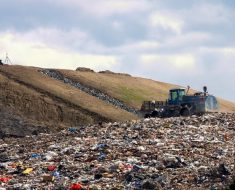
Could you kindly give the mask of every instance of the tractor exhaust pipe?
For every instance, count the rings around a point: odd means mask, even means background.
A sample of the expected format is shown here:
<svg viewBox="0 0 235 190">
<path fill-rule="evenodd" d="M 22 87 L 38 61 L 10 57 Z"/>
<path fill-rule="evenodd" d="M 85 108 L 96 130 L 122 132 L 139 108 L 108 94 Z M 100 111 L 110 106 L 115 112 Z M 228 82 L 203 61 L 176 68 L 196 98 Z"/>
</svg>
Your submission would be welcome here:
<svg viewBox="0 0 235 190">
<path fill-rule="evenodd" d="M 205 96 L 206 96 L 208 92 L 207 91 L 207 86 L 205 86 L 203 87 L 204 95 Z"/>
<path fill-rule="evenodd" d="M 188 93 L 190 88 L 189 84 L 187 87 L 186 96 Z"/>
</svg>

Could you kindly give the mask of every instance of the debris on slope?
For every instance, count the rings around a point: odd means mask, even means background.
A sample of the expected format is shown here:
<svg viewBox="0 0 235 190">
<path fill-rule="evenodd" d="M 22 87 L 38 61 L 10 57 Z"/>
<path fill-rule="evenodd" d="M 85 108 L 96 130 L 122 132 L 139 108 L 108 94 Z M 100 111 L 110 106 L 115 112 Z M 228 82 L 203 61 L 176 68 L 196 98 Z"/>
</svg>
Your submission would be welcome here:
<svg viewBox="0 0 235 190">
<path fill-rule="evenodd" d="M 41 73 L 51 77 L 57 80 L 63 81 L 63 82 L 79 89 L 87 93 L 104 101 L 117 107 L 132 113 L 136 114 L 139 112 L 133 108 L 129 107 L 119 100 L 112 97 L 106 94 L 105 94 L 99 90 L 82 84 L 66 77 L 64 75 L 57 71 L 52 69 L 43 69 L 45 70 L 40 70 Z"/>
<path fill-rule="evenodd" d="M 78 128 L 70 128 L 52 135 L 48 134 L 42 134 L 22 139 L 9 138 L 0 141 L 0 184 L 1 188 L 14 189 L 83 189 L 98 190 L 109 189 L 113 190 L 130 189 L 140 190 L 145 189 L 178 189 L 182 190 L 195 189 L 221 189 L 231 183 L 232 175 L 234 171 L 235 115 L 229 114 L 218 113 L 216 114 L 209 114 L 199 117 L 195 116 L 183 118 L 151 119 L 147 119 L 122 123 L 105 123 Z"/>
</svg>

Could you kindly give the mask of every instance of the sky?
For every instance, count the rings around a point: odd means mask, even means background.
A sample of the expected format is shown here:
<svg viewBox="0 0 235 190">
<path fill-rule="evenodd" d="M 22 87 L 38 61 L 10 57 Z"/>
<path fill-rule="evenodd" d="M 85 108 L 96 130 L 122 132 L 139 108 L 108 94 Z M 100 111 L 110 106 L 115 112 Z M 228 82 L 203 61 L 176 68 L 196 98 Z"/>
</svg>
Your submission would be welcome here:
<svg viewBox="0 0 235 190">
<path fill-rule="evenodd" d="M 233 84 L 235 73 L 235 1 L 225 0 L 0 0 L 0 59 L 4 60 L 7 52 L 13 64 L 51 68 L 75 69 L 79 67 L 89 67 L 96 71 L 105 70 L 127 73 L 133 75 L 184 86 L 188 85 L 195 89 L 200 90 L 206 85 L 210 93 L 228 100 L 235 102 L 235 88 Z"/>
</svg>

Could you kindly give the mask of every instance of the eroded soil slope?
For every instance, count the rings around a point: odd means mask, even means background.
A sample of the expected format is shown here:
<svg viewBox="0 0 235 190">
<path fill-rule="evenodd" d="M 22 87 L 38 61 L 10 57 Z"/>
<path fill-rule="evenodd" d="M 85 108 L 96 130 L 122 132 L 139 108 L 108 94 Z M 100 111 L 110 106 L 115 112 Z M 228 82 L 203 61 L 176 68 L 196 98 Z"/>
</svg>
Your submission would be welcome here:
<svg viewBox="0 0 235 190">
<path fill-rule="evenodd" d="M 39 72 L 39 68 L 35 68 L 18 66 L 4 66 L 0 68 L 0 102 L 4 108 L 11 108 L 14 112 L 14 114 L 24 117 L 36 123 L 57 127 L 82 125 L 110 121 L 121 121 L 138 118 L 133 114 L 132 114 L 108 104 L 77 89 L 58 81 L 44 75 Z"/>
</svg>

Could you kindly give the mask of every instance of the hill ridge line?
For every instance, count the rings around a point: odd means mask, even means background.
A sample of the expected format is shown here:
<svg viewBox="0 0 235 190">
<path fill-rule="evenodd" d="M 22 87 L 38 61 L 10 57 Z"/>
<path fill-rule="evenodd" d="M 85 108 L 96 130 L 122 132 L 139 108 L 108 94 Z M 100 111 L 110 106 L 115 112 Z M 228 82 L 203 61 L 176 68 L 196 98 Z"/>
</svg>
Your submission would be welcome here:
<svg viewBox="0 0 235 190">
<path fill-rule="evenodd" d="M 58 80 L 64 82 L 64 83 L 79 89 L 84 92 L 101 100 L 114 106 L 134 114 L 138 114 L 139 111 L 133 108 L 126 105 L 121 101 L 108 95 L 97 89 L 80 83 L 80 82 L 75 81 L 65 76 L 60 72 L 54 69 L 44 69 L 39 71 L 41 72 L 41 73 L 50 77 L 56 80 Z"/>
<path fill-rule="evenodd" d="M 1 74 L 11 80 L 21 85 L 26 86 L 26 87 L 36 91 L 47 96 L 53 100 L 66 105 L 70 107 L 81 111 L 85 114 L 89 114 L 90 115 L 98 122 L 108 122 L 112 121 L 112 120 L 103 116 L 99 114 L 88 110 L 78 105 L 72 103 L 66 100 L 51 93 L 50 92 L 37 87 L 26 82 L 18 79 L 13 75 L 5 71 L 1 70 L 0 69 L 0 74 Z"/>
</svg>

